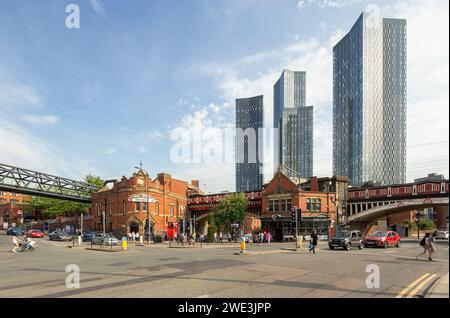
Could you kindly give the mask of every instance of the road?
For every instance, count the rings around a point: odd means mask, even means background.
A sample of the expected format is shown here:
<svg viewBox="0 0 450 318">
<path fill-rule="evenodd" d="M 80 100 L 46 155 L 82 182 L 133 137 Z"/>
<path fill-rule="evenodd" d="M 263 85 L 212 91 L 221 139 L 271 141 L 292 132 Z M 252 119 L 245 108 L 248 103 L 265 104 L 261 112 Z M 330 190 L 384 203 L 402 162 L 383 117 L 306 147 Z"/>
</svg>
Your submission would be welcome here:
<svg viewBox="0 0 450 318">
<path fill-rule="evenodd" d="M 283 249 L 294 245 L 275 243 L 270 245 L 246 244 L 250 253 L 246 255 L 235 255 L 239 250 L 238 245 L 227 247 L 170 248 L 161 244 L 155 247 L 142 247 L 131 245 L 123 252 L 108 252 L 87 250 L 83 248 L 68 248 L 68 243 L 49 241 L 45 239 L 36 239 L 40 247 L 36 251 L 16 254 L 10 252 L 12 238 L 0 234 L 0 297 L 163 297 L 220 298 L 231 297 L 256 298 L 349 297 L 415 297 L 433 281 L 449 272 L 448 242 L 438 244 L 435 263 L 423 258 L 418 260 L 414 257 L 422 250 L 416 241 L 404 242 L 400 248 L 351 250 L 328 250 L 326 243 L 320 245 L 316 256 L 303 250 L 295 252 Z M 76 264 L 80 270 L 80 288 L 70 289 L 66 287 L 66 267 L 70 264 Z M 370 273 L 365 271 L 370 264 L 378 265 L 380 276 L 380 288 L 366 288 L 366 279 Z"/>
</svg>

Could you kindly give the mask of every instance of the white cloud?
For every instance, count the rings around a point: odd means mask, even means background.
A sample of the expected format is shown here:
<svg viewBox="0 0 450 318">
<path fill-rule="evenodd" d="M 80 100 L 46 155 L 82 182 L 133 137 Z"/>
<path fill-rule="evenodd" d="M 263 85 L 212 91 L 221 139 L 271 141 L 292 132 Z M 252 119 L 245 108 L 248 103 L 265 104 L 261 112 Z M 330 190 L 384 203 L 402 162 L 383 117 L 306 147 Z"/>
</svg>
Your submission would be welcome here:
<svg viewBox="0 0 450 318">
<path fill-rule="evenodd" d="M 60 118 L 56 116 L 50 115 L 41 116 L 35 115 L 22 115 L 21 118 L 24 121 L 31 124 L 44 125 L 50 125 L 59 122 Z"/>
<path fill-rule="evenodd" d="M 311 6 L 315 6 L 319 8 L 341 8 L 349 6 L 362 1 L 360 0 L 299 0 L 297 4 L 297 8 L 301 10 L 302 9 L 309 5 Z"/>
<path fill-rule="evenodd" d="M 118 150 L 111 148 L 108 149 L 104 152 L 109 155 L 111 155 L 117 153 L 117 151 Z"/>
<path fill-rule="evenodd" d="M 101 0 L 89 0 L 91 6 L 93 10 L 100 14 L 102 16 L 106 14 L 106 12 L 104 8 L 104 6 Z"/>
<path fill-rule="evenodd" d="M 0 122 L 0 149 L 0 162 L 4 164 L 8 164 L 33 170 L 75 179 L 81 180 L 86 172 L 98 172 L 98 169 L 94 169 L 94 163 L 78 158 L 66 158 L 53 149 L 53 147 L 45 141 L 28 133 L 23 129 L 7 122 Z"/>
<path fill-rule="evenodd" d="M 24 84 L 16 83 L 8 83 L 6 79 L 0 81 L 0 108 L 9 108 L 15 106 L 30 106 L 41 107 L 41 98 L 34 87 L 29 86 Z"/>
</svg>

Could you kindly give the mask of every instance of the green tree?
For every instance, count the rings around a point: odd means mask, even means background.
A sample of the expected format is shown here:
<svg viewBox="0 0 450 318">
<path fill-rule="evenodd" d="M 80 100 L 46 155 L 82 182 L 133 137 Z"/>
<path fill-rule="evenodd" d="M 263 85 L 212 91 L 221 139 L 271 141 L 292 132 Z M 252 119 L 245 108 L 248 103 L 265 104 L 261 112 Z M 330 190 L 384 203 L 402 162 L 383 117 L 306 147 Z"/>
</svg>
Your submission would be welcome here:
<svg viewBox="0 0 450 318">
<path fill-rule="evenodd" d="M 33 211 L 37 212 L 48 218 L 53 218 L 62 215 L 78 215 L 82 213 L 85 213 L 89 210 L 90 204 L 75 202 L 68 200 L 56 199 L 37 196 L 32 196 L 29 202 L 29 208 Z M 89 184 L 100 187 L 104 186 L 103 185 L 103 181 L 100 177 L 93 175 L 89 174 L 85 176 L 84 181 Z"/>
<path fill-rule="evenodd" d="M 246 198 L 244 193 L 237 193 L 235 194 L 231 194 L 227 196 L 221 201 L 219 203 L 216 208 L 213 209 L 212 214 L 212 223 L 216 228 L 221 230 L 226 229 L 230 232 L 231 230 L 231 224 L 235 223 L 239 223 L 241 225 L 244 220 L 248 205 L 248 199 Z"/>
</svg>

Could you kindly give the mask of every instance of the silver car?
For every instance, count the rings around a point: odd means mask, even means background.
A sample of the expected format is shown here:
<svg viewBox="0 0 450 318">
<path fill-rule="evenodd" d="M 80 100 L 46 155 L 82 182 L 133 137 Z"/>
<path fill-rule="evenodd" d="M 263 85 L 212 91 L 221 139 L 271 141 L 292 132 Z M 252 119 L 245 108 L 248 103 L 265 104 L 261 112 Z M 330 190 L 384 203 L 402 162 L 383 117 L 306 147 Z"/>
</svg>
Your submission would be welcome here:
<svg viewBox="0 0 450 318">
<path fill-rule="evenodd" d="M 111 235 L 110 234 L 96 233 L 96 234 L 92 236 L 92 244 L 97 245 L 118 245 L 119 241 L 118 239 Z"/>
<path fill-rule="evenodd" d="M 448 231 L 436 231 L 436 235 L 435 239 L 440 239 L 447 240 L 449 239 L 449 235 Z"/>
</svg>

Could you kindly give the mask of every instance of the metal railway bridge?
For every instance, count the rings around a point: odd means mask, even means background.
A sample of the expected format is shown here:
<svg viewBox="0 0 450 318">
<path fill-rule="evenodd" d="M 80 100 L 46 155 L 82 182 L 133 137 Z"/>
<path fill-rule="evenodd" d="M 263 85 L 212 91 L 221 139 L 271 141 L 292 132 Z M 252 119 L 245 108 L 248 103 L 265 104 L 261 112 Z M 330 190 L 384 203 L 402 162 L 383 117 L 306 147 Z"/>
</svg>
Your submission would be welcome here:
<svg viewBox="0 0 450 318">
<path fill-rule="evenodd" d="M 48 174 L 8 165 L 0 163 L 0 191 L 4 191 L 18 193 L 68 200 L 85 203 L 90 203 L 92 193 L 97 192 L 100 188 L 87 183 L 73 180 Z"/>
</svg>

